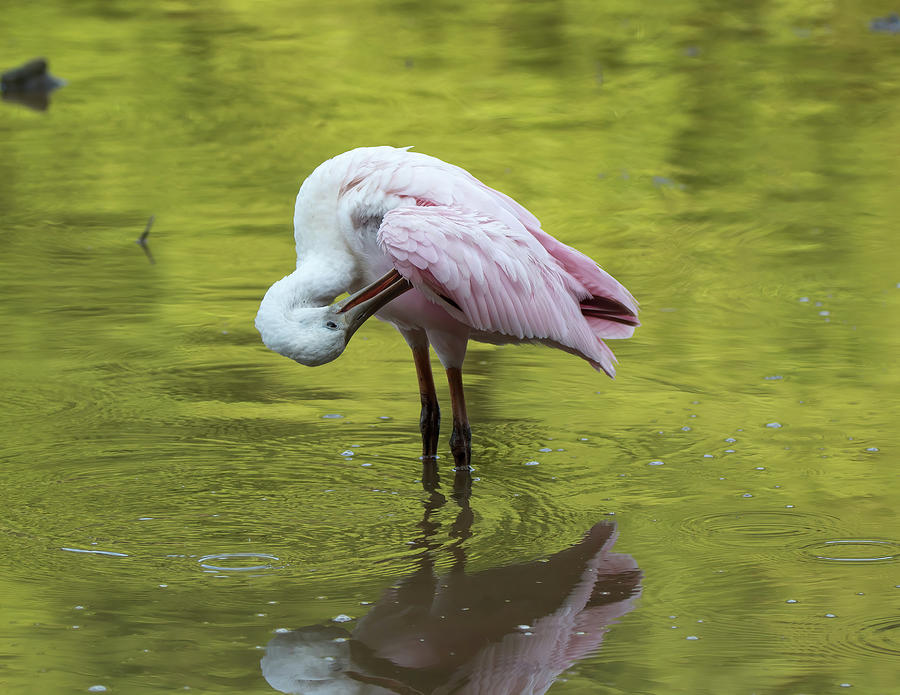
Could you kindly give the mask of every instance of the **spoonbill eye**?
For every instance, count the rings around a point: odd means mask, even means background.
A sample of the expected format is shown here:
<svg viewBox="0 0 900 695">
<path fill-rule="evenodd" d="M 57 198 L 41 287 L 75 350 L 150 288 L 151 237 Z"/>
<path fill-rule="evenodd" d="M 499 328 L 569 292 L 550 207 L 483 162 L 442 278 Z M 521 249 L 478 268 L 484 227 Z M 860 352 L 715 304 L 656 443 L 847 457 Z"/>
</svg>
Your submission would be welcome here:
<svg viewBox="0 0 900 695">
<path fill-rule="evenodd" d="M 333 321 L 329 321 L 325 323 L 326 327 L 333 330 L 338 328 L 338 325 Z"/>
</svg>

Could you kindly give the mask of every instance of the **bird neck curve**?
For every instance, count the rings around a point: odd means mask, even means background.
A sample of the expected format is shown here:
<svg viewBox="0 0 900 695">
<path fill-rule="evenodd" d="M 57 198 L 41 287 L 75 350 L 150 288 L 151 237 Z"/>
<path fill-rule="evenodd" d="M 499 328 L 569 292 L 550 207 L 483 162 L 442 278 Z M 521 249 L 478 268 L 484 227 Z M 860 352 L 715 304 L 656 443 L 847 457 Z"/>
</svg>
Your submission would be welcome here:
<svg viewBox="0 0 900 695">
<path fill-rule="evenodd" d="M 296 270 L 273 284 L 263 297 L 255 321 L 255 325 L 266 345 L 283 355 L 287 352 L 275 346 L 292 345 L 298 336 L 298 322 L 305 309 L 327 306 L 338 296 L 350 288 L 354 280 L 352 258 L 336 255 L 323 256 L 308 254 L 299 262 Z"/>
</svg>

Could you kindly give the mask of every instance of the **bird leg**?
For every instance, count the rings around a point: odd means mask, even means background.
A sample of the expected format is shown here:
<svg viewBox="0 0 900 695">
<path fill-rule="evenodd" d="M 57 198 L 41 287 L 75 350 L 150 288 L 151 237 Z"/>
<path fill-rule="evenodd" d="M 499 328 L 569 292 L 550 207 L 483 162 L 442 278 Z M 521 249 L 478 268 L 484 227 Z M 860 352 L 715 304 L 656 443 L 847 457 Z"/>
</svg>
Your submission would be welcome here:
<svg viewBox="0 0 900 695">
<path fill-rule="evenodd" d="M 446 369 L 450 390 L 450 394 L 453 418 L 453 427 L 450 439 L 450 445 L 456 467 L 465 471 L 469 471 L 471 459 L 471 432 L 466 411 L 461 369 L 456 367 Z"/>
<path fill-rule="evenodd" d="M 440 425 L 440 410 L 430 363 L 429 348 L 427 344 L 421 345 L 416 345 L 412 347 L 414 361 L 416 368 L 421 402 L 420 429 L 422 437 L 423 459 L 432 459 L 436 457 Z"/>
</svg>

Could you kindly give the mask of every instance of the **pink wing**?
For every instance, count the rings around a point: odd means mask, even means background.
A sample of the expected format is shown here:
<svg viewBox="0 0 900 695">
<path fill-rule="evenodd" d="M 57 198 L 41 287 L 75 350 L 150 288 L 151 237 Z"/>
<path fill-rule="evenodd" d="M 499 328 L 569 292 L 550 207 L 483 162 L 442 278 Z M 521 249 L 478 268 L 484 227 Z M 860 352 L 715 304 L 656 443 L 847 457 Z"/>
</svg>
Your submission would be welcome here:
<svg viewBox="0 0 900 695">
<path fill-rule="evenodd" d="M 520 339 L 549 342 L 584 357 L 596 368 L 613 375 L 615 358 L 583 314 L 581 302 L 591 299 L 592 293 L 562 268 L 543 246 L 524 230 L 516 230 L 497 220 L 454 206 L 433 205 L 396 208 L 385 215 L 378 233 L 379 245 L 391 258 L 395 268 L 427 296 L 479 332 L 500 333 Z"/>
<path fill-rule="evenodd" d="M 409 151 L 405 148 L 375 147 L 350 151 L 352 178 L 342 187 L 342 194 L 357 188 L 362 197 L 376 199 L 386 194 L 410 199 L 411 203 L 421 206 L 435 205 L 452 206 L 479 213 L 503 223 L 511 230 L 526 232 L 541 244 L 563 270 L 579 281 L 593 296 L 587 303 L 594 306 L 593 316 L 587 315 L 603 338 L 626 338 L 631 336 L 635 327 L 640 325 L 636 317 L 638 304 L 628 290 L 601 268 L 591 258 L 559 241 L 541 229 L 540 222 L 532 213 L 508 196 L 484 184 L 464 169 L 427 155 Z"/>
<path fill-rule="evenodd" d="M 424 154 L 388 147 L 362 148 L 346 153 L 349 177 L 341 190 L 342 196 L 352 191 L 362 200 L 378 200 L 390 195 L 409 200 L 407 206 L 386 214 L 379 239 L 385 251 L 398 250 L 397 270 L 405 263 L 409 279 L 457 303 L 469 324 L 479 330 L 554 343 L 589 360 L 594 367 L 613 375 L 614 356 L 601 339 L 629 338 L 637 325 L 637 303 L 627 290 L 587 256 L 544 233 L 537 218 L 511 198 L 485 185 L 463 169 Z M 440 280 L 461 287 L 466 277 L 468 292 L 457 298 Z M 434 238 L 424 238 L 415 228 L 420 221 Z M 410 252 L 419 264 L 408 262 Z"/>
</svg>

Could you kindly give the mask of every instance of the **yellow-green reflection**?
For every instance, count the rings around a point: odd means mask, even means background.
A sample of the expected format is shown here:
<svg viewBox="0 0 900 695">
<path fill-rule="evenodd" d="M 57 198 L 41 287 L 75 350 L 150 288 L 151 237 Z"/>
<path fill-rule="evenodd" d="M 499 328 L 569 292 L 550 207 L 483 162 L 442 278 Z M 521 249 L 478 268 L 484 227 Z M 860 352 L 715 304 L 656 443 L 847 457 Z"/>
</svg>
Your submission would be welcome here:
<svg viewBox="0 0 900 695">
<path fill-rule="evenodd" d="M 897 247 L 898 36 L 870 31 L 869 20 L 886 12 L 879 3 L 709 3 L 687 0 L 669 3 L 597 2 L 466 3 L 24 3 L 4 9 L 3 68 L 45 54 L 54 74 L 67 80 L 44 113 L 0 103 L 0 224 L 4 406 L 0 512 L 3 685 L 8 693 L 82 691 L 98 683 L 121 692 L 270 692 L 258 671 L 259 649 L 277 628 L 316 624 L 341 613 L 360 616 L 390 582 L 410 573 L 421 515 L 415 377 L 407 348 L 389 325 L 367 325 L 337 363 L 307 370 L 264 350 L 251 323 L 264 288 L 292 268 L 291 205 L 300 180 L 322 159 L 360 144 L 410 145 L 460 165 L 527 205 L 554 235 L 596 257 L 640 298 L 644 325 L 633 340 L 615 344 L 621 376 L 612 384 L 575 358 L 548 350 L 472 345 L 466 371 L 477 470 L 472 537 L 465 541 L 472 572 L 551 556 L 613 511 L 620 527 L 619 551 L 633 555 L 646 576 L 642 602 L 554 692 L 827 692 L 845 682 L 864 692 L 888 692 L 897 685 L 897 629 L 881 629 L 896 591 L 896 561 L 847 563 L 816 560 L 813 549 L 833 540 L 895 541 L 900 277 Z M 207 555 L 247 552 L 277 556 L 282 564 L 257 576 L 208 574 L 197 560 Z M 151 214 L 153 266 L 134 243 Z M 441 509 L 436 518 L 447 540 L 454 513 Z M 125 557 L 66 552 L 63 547 L 121 552 Z"/>
</svg>

